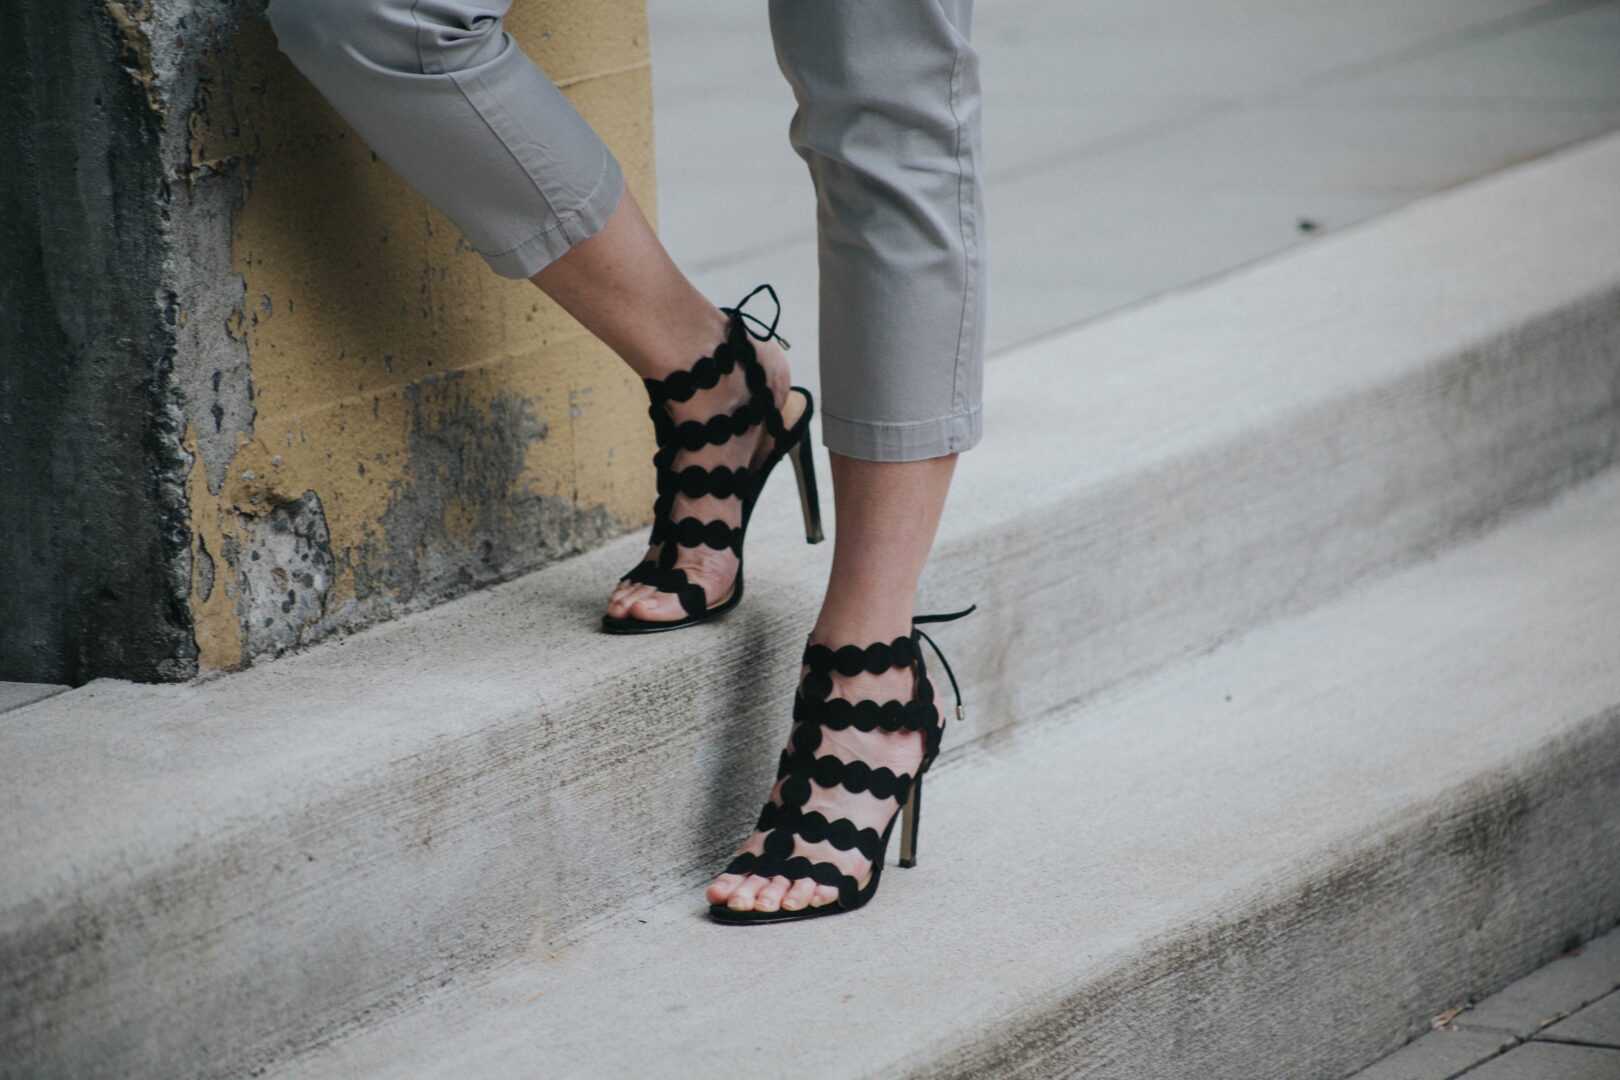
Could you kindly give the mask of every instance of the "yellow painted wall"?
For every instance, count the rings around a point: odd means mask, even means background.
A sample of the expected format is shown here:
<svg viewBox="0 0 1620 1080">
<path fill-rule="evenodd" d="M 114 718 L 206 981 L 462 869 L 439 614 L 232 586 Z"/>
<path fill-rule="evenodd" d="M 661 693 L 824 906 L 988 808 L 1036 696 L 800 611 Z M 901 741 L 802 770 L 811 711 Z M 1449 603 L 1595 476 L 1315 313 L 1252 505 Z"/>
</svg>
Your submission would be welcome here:
<svg viewBox="0 0 1620 1080">
<path fill-rule="evenodd" d="M 244 195 L 232 228 L 232 264 L 246 286 L 230 330 L 250 353 L 254 421 L 215 492 L 198 457 L 188 486 L 196 567 L 191 601 L 202 669 L 232 669 L 262 654 L 430 603 L 584 548 L 645 521 L 653 499 L 652 442 L 639 380 L 529 283 L 501 280 L 465 245 L 455 227 L 384 166 L 280 53 L 265 21 L 248 18 L 219 63 L 232 69 L 191 116 L 191 157 L 196 166 L 240 158 Z M 649 57 L 642 0 L 516 0 L 507 29 L 580 108 L 623 164 L 630 188 L 651 213 L 653 188 Z M 306 491 L 317 498 L 332 559 L 264 569 L 252 561 Z M 285 611 L 276 611 L 271 585 L 289 589 Z"/>
</svg>

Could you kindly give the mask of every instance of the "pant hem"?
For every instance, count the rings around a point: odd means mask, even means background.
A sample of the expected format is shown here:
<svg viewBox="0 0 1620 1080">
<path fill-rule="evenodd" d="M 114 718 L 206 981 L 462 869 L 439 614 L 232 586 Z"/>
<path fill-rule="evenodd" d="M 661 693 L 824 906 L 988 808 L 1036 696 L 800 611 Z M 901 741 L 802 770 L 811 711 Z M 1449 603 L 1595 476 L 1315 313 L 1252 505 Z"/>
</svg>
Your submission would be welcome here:
<svg viewBox="0 0 1620 1080">
<path fill-rule="evenodd" d="M 604 150 L 602 172 L 597 185 L 584 203 L 559 215 L 556 221 L 511 249 L 497 253 L 477 252 L 497 275 L 513 280 L 530 278 L 580 242 L 602 230 L 622 199 L 626 187 L 622 171 L 615 158 Z"/>
<path fill-rule="evenodd" d="M 880 462 L 904 462 L 924 460 L 967 451 L 976 446 L 982 436 L 982 407 L 975 407 L 968 411 L 921 422 L 895 423 L 853 420 L 822 412 L 822 442 L 830 451 L 856 459 Z"/>
</svg>

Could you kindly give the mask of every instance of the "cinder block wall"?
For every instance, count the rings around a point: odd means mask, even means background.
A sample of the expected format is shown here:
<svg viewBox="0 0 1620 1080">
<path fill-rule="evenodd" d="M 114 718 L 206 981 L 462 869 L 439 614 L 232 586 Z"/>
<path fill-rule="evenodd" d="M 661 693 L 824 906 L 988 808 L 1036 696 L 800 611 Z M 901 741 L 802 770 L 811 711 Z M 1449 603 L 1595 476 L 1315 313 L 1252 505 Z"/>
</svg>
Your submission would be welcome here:
<svg viewBox="0 0 1620 1080">
<path fill-rule="evenodd" d="M 100 676 L 171 680 L 233 667 L 517 575 L 643 523 L 653 496 L 644 397 L 634 377 L 531 285 L 495 278 L 447 220 L 396 179 L 278 51 L 260 0 L 74 0 L 63 16 L 23 15 L 24 77 L 7 76 L 27 106 L 1 177 L 11 237 L 25 253 L 7 293 L 0 390 L 0 494 L 28 523 L 0 544 L 0 575 L 29 584 L 0 590 L 0 678 L 76 682 Z M 516 0 L 507 27 L 607 138 L 644 206 L 653 191 L 649 60 L 642 0 Z"/>
</svg>

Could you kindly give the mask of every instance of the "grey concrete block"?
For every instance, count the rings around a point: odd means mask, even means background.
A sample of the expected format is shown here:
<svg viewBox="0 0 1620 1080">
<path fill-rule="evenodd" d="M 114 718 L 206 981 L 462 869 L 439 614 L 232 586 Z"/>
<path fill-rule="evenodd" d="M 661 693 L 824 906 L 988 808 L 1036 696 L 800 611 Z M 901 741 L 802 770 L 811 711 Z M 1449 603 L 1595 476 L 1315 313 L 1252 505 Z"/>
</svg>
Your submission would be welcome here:
<svg viewBox="0 0 1620 1080">
<path fill-rule="evenodd" d="M 1506 982 L 1558 954 L 1566 935 L 1591 936 L 1620 910 L 1620 673 L 1609 660 L 1620 648 L 1620 627 L 1608 599 L 1620 585 L 1620 474 L 1473 544 L 1374 583 L 1304 616 L 1280 621 L 1062 721 L 1019 729 L 947 765 L 931 792 L 919 867 L 887 875 L 876 901 L 858 914 L 790 927 L 740 931 L 708 923 L 697 888 L 568 948 L 534 953 L 288 1067 L 284 1077 L 741 1075 L 1184 1078 L 1341 1076 L 1423 1028 L 1438 1009 Z"/>
<path fill-rule="evenodd" d="M 1620 100 L 1620 66 L 1614 62 L 1620 48 L 1620 11 L 1611 3 L 1541 4 L 1541 13 L 1531 12 L 1515 32 L 1462 37 L 1453 47 L 1414 56 L 1399 66 L 1384 66 L 1319 90 L 1317 96 L 1368 102 L 1447 102 L 1486 101 L 1555 104 L 1561 102 L 1588 103 Z"/>
<path fill-rule="evenodd" d="M 11 710 L 46 698 L 67 690 L 67 686 L 43 683 L 11 682 L 0 682 L 0 712 Z"/>
<path fill-rule="evenodd" d="M 605 588 L 637 557 L 638 537 L 449 605 L 232 678 L 168 688 L 100 682 L 21 710 L 0 731 L 0 1040 L 20 1058 L 75 1072 L 132 1071 L 156 1061 L 230 1072 L 379 1014 L 527 950 L 562 955 L 600 928 L 690 892 L 742 836 L 775 765 L 803 632 L 812 620 L 829 553 L 800 548 L 791 491 L 780 482 L 766 495 L 749 538 L 750 600 L 723 625 L 626 642 L 593 631 Z M 964 461 L 921 602 L 931 608 L 978 600 L 983 612 L 941 634 L 972 696 L 945 760 L 1014 746 L 1024 730 L 1276 618 L 1312 608 L 1365 578 L 1443 549 L 1550 497 L 1620 456 L 1620 265 L 1619 140 L 1549 158 L 1216 282 L 1000 358 L 987 373 L 992 436 Z M 1158 816 L 1167 878 L 1224 894 L 1233 882 L 1208 855 L 1242 858 L 1334 823 L 1378 827 L 1370 807 L 1399 814 L 1389 767 L 1424 765 L 1405 797 L 1421 801 L 1474 781 L 1450 812 L 1372 862 L 1343 868 L 1349 885 L 1410 887 L 1427 864 L 1452 865 L 1444 927 L 1478 924 L 1483 959 L 1389 993 L 1383 951 L 1356 970 L 1380 990 L 1382 1035 L 1320 1050 L 1348 1067 L 1408 1039 L 1410 1017 L 1548 958 L 1516 900 L 1549 904 L 1567 934 L 1603 897 L 1526 885 L 1501 909 L 1458 911 L 1497 895 L 1478 888 L 1476 854 L 1505 880 L 1541 882 L 1557 859 L 1528 860 L 1530 838 L 1572 846 L 1594 867 L 1583 800 L 1602 787 L 1601 752 L 1581 760 L 1575 778 L 1534 754 L 1558 732 L 1576 741 L 1620 698 L 1586 648 L 1620 650 L 1590 578 L 1539 604 L 1482 596 L 1433 645 L 1451 668 L 1409 667 L 1408 642 L 1385 639 L 1390 618 L 1424 609 L 1412 596 L 1365 616 L 1357 632 L 1389 649 L 1303 700 L 1288 679 L 1230 686 L 1234 710 L 1200 683 L 1094 760 L 1129 756 L 1144 730 L 1177 734 L 1159 753 L 1197 748 L 1171 816 Z M 1023 1045 L 1067 1047 L 1062 1009 L 1109 1010 L 1073 956 L 1055 955 L 1057 1010 L 1029 1019 L 1025 984 L 1009 980 L 982 1002 L 1020 1020 Z M 1235 746 L 1255 750 L 1253 781 L 1234 794 L 1286 812 L 1253 826 L 1242 847 L 1181 844 L 1233 781 L 1213 765 Z M 1362 801 L 1348 819 L 1312 806 L 1314 787 L 1277 789 L 1272 782 L 1310 776 L 1316 745 L 1339 745 L 1378 764 L 1334 777 Z M 1523 780 L 1549 797 L 1515 830 L 1498 822 L 1518 802 L 1475 770 L 1539 760 L 1560 777 Z M 1195 936 L 1190 993 L 1215 995 L 1230 936 Z M 1110 791 L 1119 838 L 1141 839 L 1144 785 Z M 1130 846 L 1104 855 L 1091 835 L 1064 887 L 1084 888 L 1096 866 L 1136 860 Z M 1219 726 L 1262 700 L 1285 705 L 1267 728 L 1229 738 Z M 1496 622 L 1528 640 L 1456 651 L 1456 636 Z M 1426 725 L 1390 725 L 1415 707 L 1399 696 L 1368 712 L 1368 685 L 1419 694 Z M 1338 931 L 1379 940 L 1365 913 L 1329 905 Z M 1310 950 L 1322 923 L 1288 921 L 1290 946 Z M 1091 820 L 1090 801 L 1030 820 Z M 1086 895 L 1104 909 L 1142 887 L 1119 881 L 1117 893 Z M 1560 568 L 1535 546 L 1513 552 L 1539 569 Z M 1613 536 L 1574 530 L 1567 543 L 1611 545 Z M 1508 689 L 1485 677 L 1531 665 Z M 1019 922 L 1063 938 L 1072 923 Z M 1053 761 L 1093 760 L 1085 742 Z"/>
<path fill-rule="evenodd" d="M 1562 957 L 1526 978 L 1508 987 L 1460 1016 L 1457 1021 L 1459 1027 L 1508 1031 L 1523 1039 L 1574 1013 L 1620 986 L 1620 933 L 1612 933 L 1592 943 L 1575 955 Z"/>
<path fill-rule="evenodd" d="M 146 680 L 185 678 L 197 670 L 187 603 L 190 573 L 184 490 L 188 461 L 173 369 L 178 305 L 167 265 L 186 187 L 171 168 L 187 133 L 183 116 L 167 116 L 153 85 L 153 63 L 123 4 L 80 4 L 57 8 L 28 5 L 13 9 L 8 35 L 16 45 L 16 61 L 0 69 L 0 92 L 11 118 L 0 128 L 0 227 L 6 316 L 0 324 L 0 502 L 6 508 L 0 550 L 0 679 L 77 684 L 101 674 Z M 198 48 L 228 16 L 225 3 L 197 3 L 187 40 Z"/>
<path fill-rule="evenodd" d="M 1615 991 L 1586 1006 L 1568 1018 L 1540 1032 L 1536 1038 L 1547 1040 L 1574 1042 L 1620 1048 L 1620 991 Z"/>
<path fill-rule="evenodd" d="M 1465 1073 L 1466 1080 L 1620 1080 L 1620 1050 L 1531 1042 Z"/>
<path fill-rule="evenodd" d="M 1450 1029 L 1430 1032 L 1366 1069 L 1357 1072 L 1351 1080 L 1448 1080 L 1516 1045 L 1518 1040 L 1504 1033 Z"/>
<path fill-rule="evenodd" d="M 1608 985 L 1620 984 L 1620 930 L 1613 930 L 1511 984 L 1453 1018 L 1449 1025 L 1428 1033 L 1370 1067 L 1355 1074 L 1352 1080 L 1446 1080 L 1519 1045 L 1538 1017 L 1563 1015 Z M 1620 1046 L 1620 992 L 1610 992 L 1554 1026 L 1534 1033 L 1536 1039 Z"/>
</svg>

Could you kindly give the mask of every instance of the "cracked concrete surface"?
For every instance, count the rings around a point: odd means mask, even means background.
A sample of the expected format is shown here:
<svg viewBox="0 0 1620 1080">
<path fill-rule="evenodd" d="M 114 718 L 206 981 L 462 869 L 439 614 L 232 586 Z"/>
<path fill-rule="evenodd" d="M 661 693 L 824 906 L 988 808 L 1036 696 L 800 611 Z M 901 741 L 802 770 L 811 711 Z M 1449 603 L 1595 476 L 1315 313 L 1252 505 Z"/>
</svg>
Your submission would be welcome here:
<svg viewBox="0 0 1620 1080">
<path fill-rule="evenodd" d="M 639 381 L 529 284 L 499 280 L 463 245 L 456 230 L 387 168 L 279 52 L 260 0 L 106 0 L 51 16 L 25 12 L 19 24 L 14 165 L 4 172 L 6 248 L 26 255 L 0 304 L 24 312 L 5 348 L 48 361 L 0 373 L 0 489 L 29 525 L 3 540 L 1 565 L 29 582 L 0 596 L 0 678 L 77 683 L 102 675 L 164 681 L 233 668 L 526 572 L 641 524 L 652 502 L 651 443 Z M 561 82 L 618 155 L 644 206 L 652 206 L 650 77 L 641 0 L 574 1 L 515 10 L 506 28 Z M 319 588 L 284 587 L 273 572 L 315 551 L 324 561 Z M 73 162 L 78 186 L 62 184 L 61 162 Z"/>
</svg>

